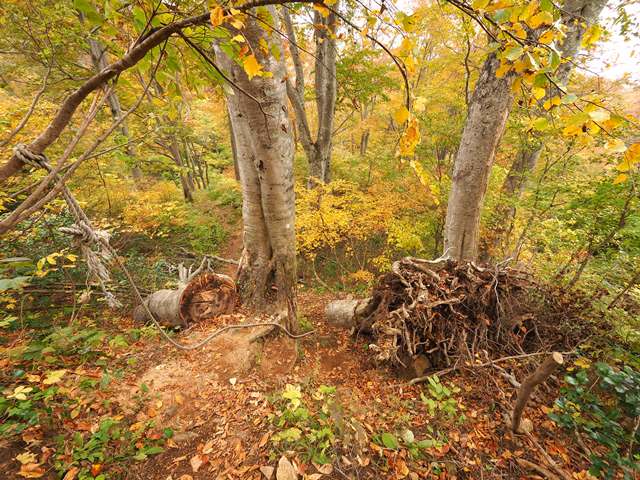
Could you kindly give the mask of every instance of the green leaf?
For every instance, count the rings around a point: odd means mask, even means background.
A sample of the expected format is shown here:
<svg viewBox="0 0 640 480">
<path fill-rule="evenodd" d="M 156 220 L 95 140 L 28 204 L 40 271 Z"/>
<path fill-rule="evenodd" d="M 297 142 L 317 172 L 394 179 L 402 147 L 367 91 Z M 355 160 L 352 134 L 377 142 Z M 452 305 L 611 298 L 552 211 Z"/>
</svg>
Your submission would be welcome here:
<svg viewBox="0 0 640 480">
<path fill-rule="evenodd" d="M 397 440 L 395 436 L 392 434 L 388 432 L 383 432 L 385 433 L 382 433 L 380 438 L 383 445 L 387 448 L 395 450 L 399 448 L 399 445 Z"/>
<path fill-rule="evenodd" d="M 504 57 L 511 61 L 514 61 L 521 57 L 524 51 L 523 47 L 519 46 L 515 46 L 509 48 L 505 50 L 504 55 Z"/>
<path fill-rule="evenodd" d="M 0 279 L 0 292 L 11 290 L 16 290 L 21 288 L 28 284 L 28 283 L 31 278 L 30 276 L 20 276 L 9 279 Z"/>
</svg>

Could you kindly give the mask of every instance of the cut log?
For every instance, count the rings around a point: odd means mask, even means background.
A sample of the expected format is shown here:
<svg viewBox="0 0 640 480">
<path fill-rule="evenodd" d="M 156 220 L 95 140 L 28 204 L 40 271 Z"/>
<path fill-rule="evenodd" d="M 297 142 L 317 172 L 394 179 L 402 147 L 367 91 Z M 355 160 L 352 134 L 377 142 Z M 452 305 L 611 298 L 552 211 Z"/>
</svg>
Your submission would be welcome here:
<svg viewBox="0 0 640 480">
<path fill-rule="evenodd" d="M 238 298 L 235 282 L 227 275 L 212 273 L 206 273 L 195 277 L 187 283 L 173 290 L 167 289 L 159 290 L 151 294 L 145 299 L 144 303 L 161 325 L 174 327 L 179 326 L 184 327 L 190 324 L 216 317 L 223 314 L 231 313 L 234 309 Z M 136 322 L 146 323 L 151 320 L 143 304 L 134 309 L 133 317 Z"/>
<path fill-rule="evenodd" d="M 524 380 L 518 392 L 517 398 L 512 415 L 512 428 L 513 432 L 519 432 L 521 424 L 522 414 L 527 403 L 533 391 L 538 385 L 546 380 L 564 361 L 562 354 L 558 352 L 554 352 L 546 358 L 531 375 Z"/>
<path fill-rule="evenodd" d="M 325 317 L 328 323 L 332 325 L 344 328 L 362 328 L 362 322 L 374 311 L 373 299 L 370 297 L 363 299 L 352 299 L 336 300 L 329 303 L 325 309 Z"/>
</svg>

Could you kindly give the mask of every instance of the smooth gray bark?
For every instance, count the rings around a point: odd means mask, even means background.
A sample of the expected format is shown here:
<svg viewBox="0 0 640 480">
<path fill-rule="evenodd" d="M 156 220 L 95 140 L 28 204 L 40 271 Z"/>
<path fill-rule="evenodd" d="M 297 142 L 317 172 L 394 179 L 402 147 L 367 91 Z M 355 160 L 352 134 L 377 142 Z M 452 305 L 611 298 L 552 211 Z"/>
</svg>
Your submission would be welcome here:
<svg viewBox="0 0 640 480">
<path fill-rule="evenodd" d="M 100 72 L 108 67 L 107 52 L 103 45 L 97 40 L 93 38 L 88 38 L 88 43 L 90 50 L 90 55 L 96 72 Z M 119 120 L 123 114 L 119 98 L 115 90 L 112 90 L 107 98 L 107 102 L 114 120 Z M 134 146 L 130 142 L 130 136 L 127 122 L 123 121 L 120 126 L 120 130 L 122 134 L 128 142 L 125 147 L 125 152 L 130 158 L 135 159 L 136 154 Z M 142 177 L 142 171 L 138 163 L 134 161 L 131 172 L 133 178 L 137 183 Z"/>
<path fill-rule="evenodd" d="M 528 179 L 535 169 L 545 144 L 536 139 L 531 139 L 519 151 L 502 186 L 502 192 L 507 202 L 503 205 L 499 206 L 494 216 L 495 230 L 491 238 L 487 240 L 483 256 L 487 258 L 492 255 L 504 239 L 505 235 L 510 229 L 516 214 L 515 202 L 521 198 L 526 188 Z M 563 22 L 567 29 L 565 38 L 559 49 L 563 61 L 557 70 L 555 77 L 558 84 L 566 87 L 584 34 L 587 28 L 597 20 L 607 0 L 567 0 L 563 8 Z M 561 93 L 555 86 L 551 86 L 547 95 L 543 98 L 542 102 Z"/>
<path fill-rule="evenodd" d="M 332 137 L 337 95 L 336 70 L 336 42 L 335 38 L 336 24 L 336 15 L 331 11 L 327 17 L 323 17 L 318 11 L 314 12 L 315 70 L 314 84 L 316 101 L 317 129 L 314 140 L 311 131 L 304 96 L 305 92 L 304 71 L 291 18 L 286 8 L 283 11 L 283 19 L 287 35 L 290 40 L 289 47 L 295 72 L 295 82 L 286 81 L 288 96 L 294 109 L 301 143 L 309 164 L 309 186 L 313 186 L 316 182 L 329 183 L 331 176 L 331 167 Z"/>
<path fill-rule="evenodd" d="M 476 259 L 478 250 L 480 215 L 487 187 L 489 173 L 494 162 L 496 149 L 504 130 L 512 103 L 511 76 L 497 78 L 495 73 L 501 63 L 492 52 L 485 61 L 470 102 L 466 121 L 454 165 L 451 190 L 449 196 L 445 226 L 445 254 L 454 259 L 461 261 L 472 261 Z"/>
<path fill-rule="evenodd" d="M 251 16 L 247 21 L 243 34 L 263 69 L 273 74 L 270 78 L 257 76 L 250 79 L 242 68 L 215 44 L 216 59 L 237 86 L 254 97 L 254 100 L 236 88 L 234 95 L 227 95 L 228 107 L 237 156 L 238 170 L 243 197 L 243 236 L 244 244 L 238 272 L 238 283 L 243 301 L 258 309 L 267 309 L 275 289 L 278 308 L 287 312 L 289 327 L 295 329 L 297 325 L 295 288 L 296 284 L 295 213 L 294 181 L 293 174 L 294 143 L 289 119 L 285 77 L 286 69 L 282 55 L 265 54 L 259 46 L 260 38 L 282 51 L 282 44 L 277 36 L 268 34 Z"/>
</svg>

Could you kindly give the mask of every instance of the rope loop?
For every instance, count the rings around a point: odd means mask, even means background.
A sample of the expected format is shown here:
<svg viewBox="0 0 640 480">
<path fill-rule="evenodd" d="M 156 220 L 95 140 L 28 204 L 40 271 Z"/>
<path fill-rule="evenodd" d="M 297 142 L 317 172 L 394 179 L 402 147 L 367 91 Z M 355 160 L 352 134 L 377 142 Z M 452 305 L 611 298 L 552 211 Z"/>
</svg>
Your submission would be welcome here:
<svg viewBox="0 0 640 480">
<path fill-rule="evenodd" d="M 19 143 L 14 146 L 13 151 L 14 155 L 22 162 L 35 168 L 40 168 L 47 169 L 47 164 L 48 160 L 45 154 L 41 153 L 37 154 L 31 151 L 27 145 L 22 143 Z"/>
</svg>

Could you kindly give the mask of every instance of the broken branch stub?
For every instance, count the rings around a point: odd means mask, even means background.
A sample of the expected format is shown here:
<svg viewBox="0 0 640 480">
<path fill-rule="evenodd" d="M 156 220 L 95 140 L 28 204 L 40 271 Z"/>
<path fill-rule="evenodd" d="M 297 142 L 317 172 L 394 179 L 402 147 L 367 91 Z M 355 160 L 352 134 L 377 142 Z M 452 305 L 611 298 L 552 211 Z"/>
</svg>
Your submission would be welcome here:
<svg viewBox="0 0 640 480">
<path fill-rule="evenodd" d="M 524 380 L 518 392 L 517 398 L 512 415 L 512 431 L 518 433 L 520 429 L 523 411 L 532 393 L 537 386 L 544 381 L 560 366 L 564 363 L 563 355 L 558 352 L 552 352 L 538 367 L 534 372 Z"/>
<path fill-rule="evenodd" d="M 235 282 L 227 275 L 212 273 L 205 273 L 194 278 L 185 284 L 176 289 L 162 289 L 151 294 L 145 299 L 144 303 L 161 325 L 168 326 L 183 326 L 233 312 L 238 298 Z M 151 320 L 144 306 L 140 305 L 134 309 L 133 316 L 135 321 L 144 323 Z"/>
</svg>

